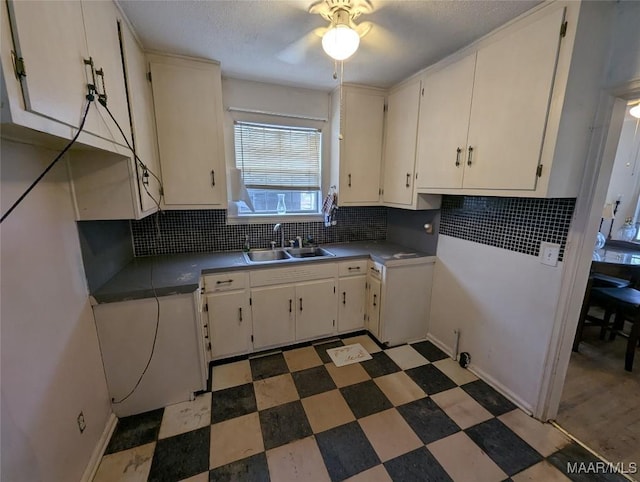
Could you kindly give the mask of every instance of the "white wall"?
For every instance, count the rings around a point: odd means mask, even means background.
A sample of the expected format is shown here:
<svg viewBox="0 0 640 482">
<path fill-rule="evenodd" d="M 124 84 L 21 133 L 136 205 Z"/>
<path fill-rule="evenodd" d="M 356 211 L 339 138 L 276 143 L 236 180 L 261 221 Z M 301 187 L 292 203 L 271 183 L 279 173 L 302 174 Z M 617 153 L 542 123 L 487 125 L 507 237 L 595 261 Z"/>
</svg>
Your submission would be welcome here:
<svg viewBox="0 0 640 482">
<path fill-rule="evenodd" d="M 541 265 L 539 258 L 440 234 L 438 242 L 437 260 L 434 277 L 429 328 L 429 337 L 451 352 L 454 345 L 454 329 L 461 330 L 459 352 L 466 351 L 471 354 L 472 367 L 486 380 L 500 388 L 530 412 L 537 399 L 546 352 L 550 340 L 561 277 L 562 262 L 556 267 Z"/>
<path fill-rule="evenodd" d="M 1 286 L 0 355 L 1 377 L 1 416 L 2 442 L 1 477 L 3 482 L 23 481 L 76 481 L 80 479 L 104 429 L 111 412 L 93 317 L 87 290 L 65 166 L 61 161 L 2 224 L 0 234 Z M 20 194 L 56 155 L 57 151 L 24 145 L 1 139 L 1 197 L 3 214 Z M 82 409 L 88 427 L 82 435 L 78 430 L 76 417 Z"/>
<path fill-rule="evenodd" d="M 624 122 L 620 137 L 606 199 L 606 203 L 614 203 L 617 198 L 621 201 L 612 227 L 611 234 L 613 239 L 619 239 L 616 231 L 624 224 L 625 218 L 630 217 L 635 220 L 640 184 L 640 160 L 639 156 L 640 138 L 640 121 L 628 115 Z M 609 231 L 611 220 L 604 220 L 601 232 L 606 236 Z"/>
</svg>

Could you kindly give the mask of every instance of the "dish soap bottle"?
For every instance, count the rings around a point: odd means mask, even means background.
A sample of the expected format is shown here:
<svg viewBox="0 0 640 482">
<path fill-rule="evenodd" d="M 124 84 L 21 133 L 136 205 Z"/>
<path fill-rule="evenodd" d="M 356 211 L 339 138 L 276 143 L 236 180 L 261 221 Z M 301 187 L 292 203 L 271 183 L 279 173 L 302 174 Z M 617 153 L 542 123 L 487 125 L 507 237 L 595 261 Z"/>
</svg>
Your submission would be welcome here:
<svg viewBox="0 0 640 482">
<path fill-rule="evenodd" d="M 250 248 L 249 235 L 246 235 L 244 244 L 243 249 L 244 252 L 249 252 L 250 250 Z"/>
</svg>

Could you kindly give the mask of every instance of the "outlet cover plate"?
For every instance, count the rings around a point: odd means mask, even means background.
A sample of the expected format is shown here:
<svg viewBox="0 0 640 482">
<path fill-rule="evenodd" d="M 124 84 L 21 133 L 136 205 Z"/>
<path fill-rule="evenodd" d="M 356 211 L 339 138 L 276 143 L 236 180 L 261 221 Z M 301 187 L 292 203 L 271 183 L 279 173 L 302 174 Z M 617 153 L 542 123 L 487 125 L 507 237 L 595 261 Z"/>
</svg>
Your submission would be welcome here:
<svg viewBox="0 0 640 482">
<path fill-rule="evenodd" d="M 559 257 L 560 245 L 554 243 L 542 242 L 540 246 L 540 253 L 541 263 L 550 266 L 557 266 Z"/>
</svg>

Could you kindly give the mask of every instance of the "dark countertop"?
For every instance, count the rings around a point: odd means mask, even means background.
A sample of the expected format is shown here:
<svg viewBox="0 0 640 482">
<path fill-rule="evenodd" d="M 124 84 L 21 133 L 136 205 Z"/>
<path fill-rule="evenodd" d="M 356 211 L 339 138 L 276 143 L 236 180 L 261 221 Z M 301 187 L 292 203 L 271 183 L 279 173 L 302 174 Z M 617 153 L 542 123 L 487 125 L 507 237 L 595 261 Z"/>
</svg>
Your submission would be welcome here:
<svg viewBox="0 0 640 482">
<path fill-rule="evenodd" d="M 159 296 L 193 292 L 198 288 L 201 275 L 224 271 L 252 269 L 253 270 L 286 266 L 293 263 L 305 263 L 334 262 L 348 259 L 369 257 L 388 266 L 405 259 L 435 256 L 385 241 L 362 241 L 362 242 L 330 244 L 321 246 L 336 256 L 330 257 L 291 259 L 266 263 L 246 263 L 242 252 L 193 253 L 135 258 L 123 269 L 101 287 L 91 293 L 93 303 L 105 303 L 154 297 L 154 292 Z"/>
<path fill-rule="evenodd" d="M 613 264 L 636 266 L 640 266 L 640 246 L 629 243 L 607 243 L 603 248 L 594 250 L 592 261 Z"/>
</svg>

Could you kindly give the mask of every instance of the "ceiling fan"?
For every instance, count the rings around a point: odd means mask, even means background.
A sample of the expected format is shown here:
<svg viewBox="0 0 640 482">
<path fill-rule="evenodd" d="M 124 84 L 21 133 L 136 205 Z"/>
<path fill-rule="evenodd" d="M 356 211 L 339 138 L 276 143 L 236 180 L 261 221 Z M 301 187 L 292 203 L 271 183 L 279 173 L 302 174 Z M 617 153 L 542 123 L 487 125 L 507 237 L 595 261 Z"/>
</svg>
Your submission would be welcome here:
<svg viewBox="0 0 640 482">
<path fill-rule="evenodd" d="M 308 50 L 315 44 L 317 39 L 322 38 L 322 46 L 325 52 L 333 59 L 337 61 L 342 61 L 347 59 L 355 53 L 359 46 L 360 38 L 364 37 L 371 29 L 373 25 L 371 22 L 363 22 L 356 25 L 355 20 L 363 14 L 367 14 L 373 12 L 373 6 L 369 0 L 321 0 L 314 2 L 307 11 L 312 14 L 318 14 L 330 23 L 329 26 L 315 29 L 307 35 L 290 45 L 278 55 L 279 59 L 292 64 L 300 63 L 304 58 Z"/>
</svg>

